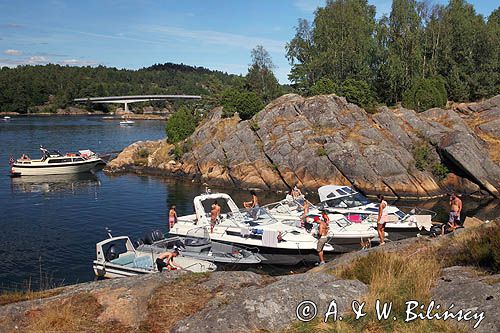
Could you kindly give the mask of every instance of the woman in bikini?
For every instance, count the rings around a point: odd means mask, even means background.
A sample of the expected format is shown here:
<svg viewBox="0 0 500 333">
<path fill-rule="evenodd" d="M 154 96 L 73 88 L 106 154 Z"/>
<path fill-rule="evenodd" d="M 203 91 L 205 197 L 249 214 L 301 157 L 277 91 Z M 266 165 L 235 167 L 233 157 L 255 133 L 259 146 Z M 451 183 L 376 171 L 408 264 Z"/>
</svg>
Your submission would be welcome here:
<svg viewBox="0 0 500 333">
<path fill-rule="evenodd" d="M 385 243 L 384 239 L 385 235 L 385 225 L 387 221 L 387 215 L 388 217 L 387 208 L 387 203 L 384 199 L 384 196 L 379 194 L 377 196 L 379 200 L 379 210 L 377 220 L 377 230 L 379 237 L 380 241 L 379 245 L 384 245 Z"/>
<path fill-rule="evenodd" d="M 171 205 L 169 212 L 169 229 L 172 229 L 174 225 L 177 221 L 176 205 Z"/>
</svg>

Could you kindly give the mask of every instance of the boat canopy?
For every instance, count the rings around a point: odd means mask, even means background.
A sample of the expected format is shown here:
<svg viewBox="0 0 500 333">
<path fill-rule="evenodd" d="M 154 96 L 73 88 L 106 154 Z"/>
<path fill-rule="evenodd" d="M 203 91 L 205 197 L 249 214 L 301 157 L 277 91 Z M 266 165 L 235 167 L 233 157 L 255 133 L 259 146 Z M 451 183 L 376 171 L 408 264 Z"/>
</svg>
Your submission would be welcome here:
<svg viewBox="0 0 500 333">
<path fill-rule="evenodd" d="M 195 197 L 193 201 L 197 220 L 199 225 L 210 225 L 210 215 L 211 205 L 216 201 L 222 207 L 221 213 L 231 214 L 234 217 L 238 217 L 243 221 L 243 217 L 238 208 L 236 204 L 228 194 L 222 193 L 210 193 L 208 194 L 203 194 Z"/>
<path fill-rule="evenodd" d="M 329 200 L 347 196 L 358 193 L 358 192 L 347 186 L 327 185 L 320 187 L 318 190 L 319 197 L 321 202 L 327 201 Z"/>
</svg>

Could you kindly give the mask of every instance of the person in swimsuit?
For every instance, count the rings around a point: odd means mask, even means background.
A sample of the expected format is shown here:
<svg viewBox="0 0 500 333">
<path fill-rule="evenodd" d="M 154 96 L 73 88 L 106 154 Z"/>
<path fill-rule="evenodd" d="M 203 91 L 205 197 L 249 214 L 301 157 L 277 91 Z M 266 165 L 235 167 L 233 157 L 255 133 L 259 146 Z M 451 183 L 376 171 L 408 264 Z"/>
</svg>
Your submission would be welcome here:
<svg viewBox="0 0 500 333">
<path fill-rule="evenodd" d="M 173 259 L 179 255 L 179 252 L 176 248 L 174 251 L 161 253 L 156 260 L 156 264 L 159 272 L 162 272 L 163 268 L 167 268 L 167 270 L 174 270 L 183 268 L 179 266 L 174 263 Z"/>
<path fill-rule="evenodd" d="M 211 233 L 213 233 L 213 230 L 215 226 L 221 210 L 221 208 L 215 200 L 211 207 L 211 229 Z"/>
<path fill-rule="evenodd" d="M 387 203 L 384 199 L 384 196 L 379 194 L 377 197 L 379 201 L 379 210 L 377 220 L 377 230 L 379 237 L 380 241 L 380 245 L 384 245 L 385 243 L 385 225 L 387 221 L 387 215 L 388 217 L 387 210 Z"/>
<path fill-rule="evenodd" d="M 457 197 L 455 193 L 452 193 L 450 197 L 450 206 L 449 221 L 448 221 L 450 224 L 454 229 L 458 227 L 458 224 L 460 224 L 460 216 L 462 208 L 462 201 Z"/>
<path fill-rule="evenodd" d="M 323 251 L 324 247 L 328 240 L 327 236 L 329 227 L 328 226 L 325 221 L 316 216 L 315 215 L 314 220 L 314 221 L 319 224 L 319 231 L 318 235 L 319 237 L 317 245 L 317 250 L 320 261 L 319 265 L 323 265 L 325 264 Z"/>
<path fill-rule="evenodd" d="M 259 208 L 260 207 L 259 204 L 258 198 L 255 191 L 251 190 L 250 193 L 252 196 L 252 200 L 247 202 L 244 202 L 243 204 L 245 208 L 250 209 L 250 214 L 254 220 L 255 219 L 256 219 Z"/>
<path fill-rule="evenodd" d="M 177 218 L 176 207 L 175 205 L 171 205 L 169 212 L 169 230 L 173 228 L 174 224 L 177 223 Z"/>
</svg>

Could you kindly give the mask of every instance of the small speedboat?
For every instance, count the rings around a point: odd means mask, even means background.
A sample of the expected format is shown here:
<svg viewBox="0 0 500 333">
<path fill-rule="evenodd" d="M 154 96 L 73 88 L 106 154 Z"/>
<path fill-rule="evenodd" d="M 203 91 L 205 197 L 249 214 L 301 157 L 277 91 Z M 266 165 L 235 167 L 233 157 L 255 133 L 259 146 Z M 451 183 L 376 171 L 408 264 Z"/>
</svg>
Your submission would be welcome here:
<svg viewBox="0 0 500 333">
<path fill-rule="evenodd" d="M 159 230 L 155 230 L 141 239 L 137 241 L 137 250 L 150 253 L 161 253 L 167 251 L 171 251 L 176 248 L 180 249 L 183 256 L 224 264 L 245 265 L 258 264 L 266 258 L 258 254 L 237 246 L 211 241 L 208 235 L 204 239 L 200 238 L 193 238 L 189 237 L 183 238 L 177 236 L 166 238 Z"/>
<path fill-rule="evenodd" d="M 168 234 L 183 237 L 205 239 L 207 233 L 212 241 L 247 248 L 256 249 L 266 260 L 261 263 L 266 264 L 293 265 L 303 262 L 314 262 L 318 260 L 317 249 L 318 240 L 302 229 L 281 222 L 268 215 L 251 216 L 252 214 L 242 213 L 230 196 L 224 193 L 212 193 L 208 192 L 200 195 L 193 199 L 195 214 L 178 217 L 177 221 L 170 230 Z M 210 207 L 214 202 L 218 203 L 223 209 L 211 231 Z M 325 244 L 324 252 L 333 252 L 333 247 L 329 244 Z"/>
<path fill-rule="evenodd" d="M 3 119 L 5 121 L 10 121 L 11 119 L 11 117 L 9 116 L 4 116 Z"/>
<path fill-rule="evenodd" d="M 344 253 L 364 249 L 372 246 L 372 241 L 377 241 L 378 237 L 377 230 L 372 225 L 352 223 L 340 214 L 327 214 L 330 220 L 328 236 L 328 244 L 332 245 L 335 253 Z M 286 224 L 293 225 L 304 230 L 313 235 L 317 235 L 318 231 L 318 224 L 313 222 L 315 216 L 320 217 L 320 211 L 313 204 L 309 204 L 309 212 L 303 222 L 303 207 L 300 202 L 293 200 L 282 200 L 280 202 L 269 204 L 259 210 L 265 209 L 276 219 Z"/>
<path fill-rule="evenodd" d="M 160 254 L 153 251 L 141 251 L 135 248 L 128 236 L 121 236 L 117 237 L 111 237 L 96 244 L 96 260 L 93 261 L 93 270 L 97 277 L 114 278 L 150 274 L 159 272 L 155 263 Z M 199 273 L 215 271 L 217 267 L 214 263 L 181 255 L 174 258 L 174 263 L 183 270 Z"/>
<path fill-rule="evenodd" d="M 361 224 L 369 224 L 376 227 L 376 223 L 379 205 L 370 201 L 360 193 L 348 186 L 327 185 L 319 188 L 318 192 L 320 200 L 319 208 L 331 213 L 336 213 L 344 215 L 350 222 Z M 428 210 L 413 208 L 407 213 L 395 206 L 390 205 L 387 207 L 388 219 L 384 230 L 389 234 L 388 238 L 393 241 L 416 236 L 420 234 L 427 234 L 432 226 L 431 220 L 437 213 Z"/>
<path fill-rule="evenodd" d="M 124 120 L 119 122 L 120 126 L 133 126 L 135 123 L 135 121 L 129 120 Z"/>
<path fill-rule="evenodd" d="M 89 150 L 81 150 L 76 153 L 68 153 L 63 155 L 58 151 L 50 151 L 42 147 L 39 148 L 42 152 L 42 157 L 39 159 L 30 159 L 27 155 L 23 154 L 22 157 L 12 162 L 11 172 L 12 176 L 25 176 L 48 175 L 70 174 L 93 171 L 105 165 L 105 162 L 96 154 Z"/>
</svg>

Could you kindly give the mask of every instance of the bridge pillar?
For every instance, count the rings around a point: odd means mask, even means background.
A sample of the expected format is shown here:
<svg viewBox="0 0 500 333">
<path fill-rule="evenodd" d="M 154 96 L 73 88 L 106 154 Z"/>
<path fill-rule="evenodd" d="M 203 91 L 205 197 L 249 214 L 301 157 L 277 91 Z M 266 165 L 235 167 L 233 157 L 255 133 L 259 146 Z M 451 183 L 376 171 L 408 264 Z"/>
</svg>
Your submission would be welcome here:
<svg viewBox="0 0 500 333">
<path fill-rule="evenodd" d="M 124 104 L 124 112 L 127 113 L 129 112 L 128 105 L 128 104 L 126 101 Z"/>
</svg>

